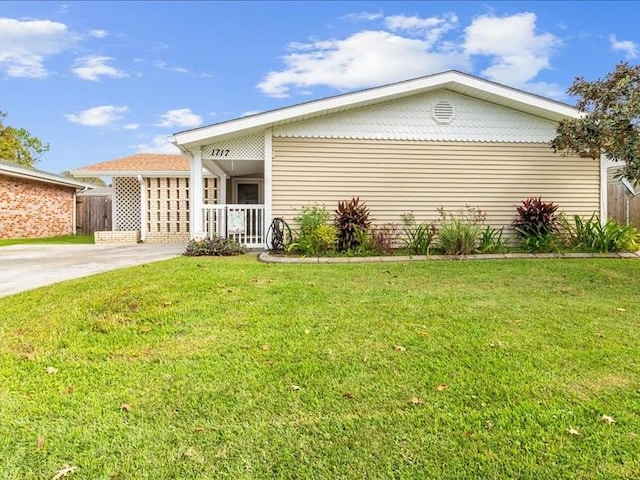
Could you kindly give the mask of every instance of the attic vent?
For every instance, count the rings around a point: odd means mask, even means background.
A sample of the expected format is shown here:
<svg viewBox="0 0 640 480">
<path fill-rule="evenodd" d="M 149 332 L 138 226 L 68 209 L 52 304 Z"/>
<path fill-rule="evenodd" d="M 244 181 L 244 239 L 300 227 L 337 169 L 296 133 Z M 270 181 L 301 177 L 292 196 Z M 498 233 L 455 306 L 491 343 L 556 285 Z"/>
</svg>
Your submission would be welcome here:
<svg viewBox="0 0 640 480">
<path fill-rule="evenodd" d="M 453 120 L 454 116 L 454 109 L 453 105 L 449 102 L 445 100 L 441 100 L 434 104 L 432 111 L 432 115 L 438 124 L 449 124 Z"/>
</svg>

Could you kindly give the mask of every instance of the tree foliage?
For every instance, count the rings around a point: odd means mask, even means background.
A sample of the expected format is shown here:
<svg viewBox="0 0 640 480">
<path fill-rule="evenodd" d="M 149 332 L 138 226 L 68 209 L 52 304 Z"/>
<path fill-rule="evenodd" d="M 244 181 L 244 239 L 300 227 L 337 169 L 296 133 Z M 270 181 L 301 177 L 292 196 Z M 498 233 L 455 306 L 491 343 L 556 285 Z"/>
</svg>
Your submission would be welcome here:
<svg viewBox="0 0 640 480">
<path fill-rule="evenodd" d="M 619 176 L 640 181 L 640 66 L 632 66 L 624 62 L 619 64 L 603 79 L 588 81 L 578 76 L 567 92 L 578 99 L 576 106 L 584 115 L 580 118 L 563 120 L 559 125 L 551 147 L 557 152 L 576 154 L 582 157 L 599 158 L 601 154 L 624 163 Z"/>
<path fill-rule="evenodd" d="M 16 163 L 20 165 L 31 167 L 38 161 L 41 155 L 49 150 L 49 144 L 32 135 L 25 128 L 17 128 L 10 126 L 5 126 L 2 120 L 6 117 L 6 113 L 0 111 L 0 159 Z"/>
</svg>

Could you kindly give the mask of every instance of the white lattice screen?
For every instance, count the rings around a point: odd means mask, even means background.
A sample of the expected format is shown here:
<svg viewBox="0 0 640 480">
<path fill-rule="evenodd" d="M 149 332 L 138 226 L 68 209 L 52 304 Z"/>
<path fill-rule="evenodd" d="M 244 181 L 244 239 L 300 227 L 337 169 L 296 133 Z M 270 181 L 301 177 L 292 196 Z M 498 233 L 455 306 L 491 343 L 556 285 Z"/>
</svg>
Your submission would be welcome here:
<svg viewBox="0 0 640 480">
<path fill-rule="evenodd" d="M 264 134 L 258 134 L 230 140 L 202 147 L 202 158 L 209 160 L 264 160 Z"/>
<path fill-rule="evenodd" d="M 114 230 L 119 231 L 133 231 L 140 230 L 141 224 L 140 218 L 141 214 L 140 209 L 140 186 L 135 178 L 129 178 L 117 177 L 113 179 L 114 193 Z"/>
<path fill-rule="evenodd" d="M 146 178 L 146 197 L 147 201 L 146 210 L 147 233 L 189 233 L 189 178 Z M 203 182 L 203 203 L 217 203 L 218 183 L 217 178 L 205 178 Z"/>
</svg>

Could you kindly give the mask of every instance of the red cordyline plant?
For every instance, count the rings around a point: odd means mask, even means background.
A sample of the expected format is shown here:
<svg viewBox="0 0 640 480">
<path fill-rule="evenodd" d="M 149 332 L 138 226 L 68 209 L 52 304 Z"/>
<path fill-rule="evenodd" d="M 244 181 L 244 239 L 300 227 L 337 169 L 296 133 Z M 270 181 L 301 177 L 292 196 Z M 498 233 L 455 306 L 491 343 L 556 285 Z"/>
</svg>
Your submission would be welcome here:
<svg viewBox="0 0 640 480">
<path fill-rule="evenodd" d="M 516 208 L 517 212 L 517 217 L 513 224 L 514 229 L 524 238 L 550 235 L 558 231 L 558 220 L 555 213 L 558 207 L 551 202 L 543 202 L 540 197 L 532 197 L 524 200 L 521 205 Z"/>
<path fill-rule="evenodd" d="M 344 251 L 353 250 L 359 246 L 363 233 L 367 232 L 370 225 L 369 212 L 364 202 L 360 203 L 359 197 L 353 198 L 349 201 L 339 201 L 335 215 L 334 224 L 337 230 L 338 244 L 338 251 Z"/>
</svg>

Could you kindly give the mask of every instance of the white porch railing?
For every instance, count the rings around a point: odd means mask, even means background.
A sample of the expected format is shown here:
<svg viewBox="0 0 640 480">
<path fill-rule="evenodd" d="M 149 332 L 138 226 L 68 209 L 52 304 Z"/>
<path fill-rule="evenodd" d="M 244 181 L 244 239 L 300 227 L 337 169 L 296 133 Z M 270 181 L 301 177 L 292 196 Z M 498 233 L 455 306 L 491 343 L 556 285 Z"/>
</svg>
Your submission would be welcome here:
<svg viewBox="0 0 640 480">
<path fill-rule="evenodd" d="M 220 236 L 233 239 L 242 245 L 252 248 L 263 248 L 265 245 L 265 212 L 264 205 L 258 204 L 228 204 L 224 205 L 214 204 L 202 205 L 203 227 L 208 239 L 216 236 Z"/>
</svg>

